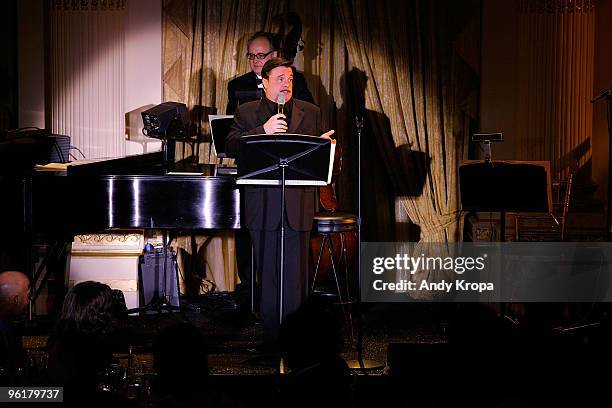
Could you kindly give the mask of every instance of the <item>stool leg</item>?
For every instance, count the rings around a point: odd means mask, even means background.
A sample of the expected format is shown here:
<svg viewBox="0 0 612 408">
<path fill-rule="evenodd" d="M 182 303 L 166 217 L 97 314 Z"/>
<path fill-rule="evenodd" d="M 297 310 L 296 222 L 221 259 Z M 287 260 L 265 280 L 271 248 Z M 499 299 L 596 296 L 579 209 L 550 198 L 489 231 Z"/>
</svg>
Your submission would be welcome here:
<svg viewBox="0 0 612 408">
<path fill-rule="evenodd" d="M 322 260 L 322 255 L 325 244 L 327 238 L 327 234 L 322 234 L 323 238 L 321 244 L 319 254 L 316 265 L 311 288 L 311 293 L 313 293 L 315 289 L 316 281 L 319 269 L 321 258 Z"/>
<path fill-rule="evenodd" d="M 351 302 L 351 294 L 349 281 L 348 262 L 348 256 L 347 251 L 345 233 L 340 233 L 341 245 L 341 255 L 340 262 L 344 262 L 345 281 L 346 291 L 346 296 L 347 302 Z"/>
<path fill-rule="evenodd" d="M 352 303 L 349 280 L 348 263 L 348 258 L 346 240 L 344 233 L 340 233 L 341 245 L 341 262 L 344 257 L 345 280 L 346 288 L 346 297 L 348 304 L 349 311 L 348 312 L 348 325 L 351 347 L 354 339 L 353 332 L 353 325 L 351 305 Z"/>
<path fill-rule="evenodd" d="M 345 321 L 349 322 L 346 309 L 346 305 L 341 292 L 340 285 L 337 273 L 333 256 L 333 242 L 330 236 L 328 243 L 328 250 L 330 257 L 331 262 L 332 270 L 336 284 L 339 300 L 340 305 Z"/>
<path fill-rule="evenodd" d="M 343 297 L 341 291 L 338 277 L 333 256 L 333 242 L 330 237 L 328 246 L 328 250 L 330 257 L 332 269 L 332 273 L 333 272 L 339 298 L 341 305 L 345 304 L 344 303 Z"/>
</svg>

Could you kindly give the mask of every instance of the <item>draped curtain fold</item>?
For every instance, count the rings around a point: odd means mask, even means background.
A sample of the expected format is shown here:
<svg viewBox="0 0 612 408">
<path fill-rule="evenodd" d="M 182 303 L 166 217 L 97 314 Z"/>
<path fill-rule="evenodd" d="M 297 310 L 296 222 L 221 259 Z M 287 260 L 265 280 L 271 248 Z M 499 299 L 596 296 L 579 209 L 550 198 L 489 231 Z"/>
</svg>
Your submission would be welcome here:
<svg viewBox="0 0 612 408">
<path fill-rule="evenodd" d="M 250 70 L 246 56 L 247 41 L 250 35 L 257 31 L 279 32 L 281 28 L 280 18 L 288 11 L 288 2 L 284 0 L 163 0 L 163 72 L 164 100 L 185 102 L 188 107 L 195 128 L 191 131 L 197 135 L 199 142 L 194 145 L 201 163 L 211 163 L 217 160 L 211 147 L 207 116 L 213 113 L 224 114 L 227 102 L 227 83 L 233 78 Z M 314 2 L 298 2 L 296 7 L 304 19 L 305 27 L 302 37 L 307 45 L 304 51 L 296 56 L 295 65 L 303 69 L 309 88 L 321 106 L 326 123 L 334 123 L 335 104 L 331 95 L 333 85 L 338 82 L 336 72 L 344 72 L 343 44 L 335 39 L 331 20 L 333 7 L 333 2 L 318 1 Z M 223 255 L 212 260 L 210 250 L 207 254 L 208 269 L 206 279 L 214 283 L 218 290 L 233 290 L 235 281 L 227 276 L 235 273 L 234 238 L 228 235 L 214 236 L 208 246 L 224 247 Z M 178 159 L 193 154 L 192 145 L 187 145 L 184 153 L 177 148 Z"/>
<path fill-rule="evenodd" d="M 369 83 L 365 88 L 365 105 L 372 132 L 368 137 L 375 138 L 395 195 L 395 222 L 400 223 L 412 222 L 420 227 L 420 240 L 428 242 L 451 242 L 459 239 L 458 165 L 467 152 L 465 148 L 471 120 L 476 117 L 478 88 L 477 63 L 468 64 L 460 52 L 467 44 L 476 48 L 479 2 L 452 2 L 444 1 L 376 2 L 341 0 L 337 2 L 346 44 L 352 62 L 363 72 Z"/>
<path fill-rule="evenodd" d="M 224 113 L 227 102 L 227 82 L 237 75 L 248 71 L 248 61 L 245 57 L 248 36 L 256 31 L 271 30 L 273 26 L 273 17 L 283 12 L 286 1 L 279 0 L 164 0 L 163 5 L 163 43 L 163 72 L 164 100 L 184 102 L 188 106 L 194 127 L 191 131 L 199 139 L 195 146 L 201 163 L 214 162 L 215 158 L 210 143 L 210 134 L 207 124 L 208 114 Z M 192 154 L 193 144 L 188 144 L 184 156 L 181 148 L 177 149 L 178 159 Z"/>
<path fill-rule="evenodd" d="M 164 0 L 164 100 L 185 101 L 197 123 L 196 131 L 206 141 L 208 131 L 203 113 L 213 111 L 223 113 L 227 102 L 226 85 L 230 79 L 249 70 L 245 57 L 247 36 L 258 30 L 279 32 L 279 18 L 288 11 L 296 11 L 302 18 L 305 49 L 296 56 L 295 66 L 302 71 L 329 127 L 336 129 L 339 143 L 345 150 L 343 172 L 337 185 L 342 208 L 354 209 L 355 181 L 354 166 L 356 158 L 355 114 L 364 114 L 367 123 L 364 138 L 364 204 L 366 229 L 365 238 L 369 240 L 391 240 L 404 237 L 398 234 L 398 226 L 413 223 L 420 226 L 420 239 L 424 241 L 455 241 L 458 237 L 459 222 L 457 176 L 459 161 L 465 157 L 468 129 L 477 116 L 478 70 L 479 1 L 415 0 L 405 2 L 348 0 L 327 1 L 243 0 Z M 201 160 L 215 160 L 207 144 L 200 148 Z"/>
<path fill-rule="evenodd" d="M 593 89 L 594 61 L 594 41 L 595 1 L 587 0 L 520 0 L 519 4 L 518 71 L 517 126 L 519 141 L 517 148 L 520 160 L 550 160 L 553 178 L 565 178 L 572 171 L 586 163 L 591 158 L 592 110 L 589 91 Z"/>
</svg>

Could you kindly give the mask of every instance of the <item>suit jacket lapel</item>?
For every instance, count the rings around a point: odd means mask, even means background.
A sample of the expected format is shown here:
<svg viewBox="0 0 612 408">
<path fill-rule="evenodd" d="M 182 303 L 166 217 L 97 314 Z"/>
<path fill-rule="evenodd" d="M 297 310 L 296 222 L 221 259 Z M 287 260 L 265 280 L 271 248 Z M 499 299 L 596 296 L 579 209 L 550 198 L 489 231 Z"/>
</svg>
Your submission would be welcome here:
<svg viewBox="0 0 612 408">
<path fill-rule="evenodd" d="M 297 101 L 294 98 L 293 103 L 293 107 L 291 117 L 291 121 L 290 126 L 288 130 L 288 133 L 295 133 L 302 121 L 304 116 L 304 112 L 303 109 Z"/>
<path fill-rule="evenodd" d="M 252 70 L 249 74 L 249 76 L 250 86 L 256 89 L 257 89 L 257 79 L 256 75 Z"/>
<path fill-rule="evenodd" d="M 255 112 L 255 116 L 257 121 L 257 126 L 260 126 L 264 124 L 268 119 L 268 114 L 267 109 L 265 105 L 265 100 L 262 98 L 257 106 L 257 108 Z"/>
</svg>

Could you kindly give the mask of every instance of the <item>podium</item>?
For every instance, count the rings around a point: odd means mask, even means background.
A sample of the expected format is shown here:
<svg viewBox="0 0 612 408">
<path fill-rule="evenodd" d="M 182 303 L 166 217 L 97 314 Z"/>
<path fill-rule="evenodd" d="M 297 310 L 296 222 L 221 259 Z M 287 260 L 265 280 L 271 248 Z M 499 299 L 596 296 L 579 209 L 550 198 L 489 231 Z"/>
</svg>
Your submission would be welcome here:
<svg viewBox="0 0 612 408">
<path fill-rule="evenodd" d="M 335 144 L 330 143 L 328 139 L 308 135 L 284 133 L 280 134 L 244 136 L 241 141 L 243 145 L 239 151 L 238 160 L 238 179 L 237 184 L 252 185 L 283 186 L 282 184 L 296 186 L 324 186 L 331 182 Z"/>
<path fill-rule="evenodd" d="M 238 157 L 238 175 L 237 184 L 241 185 L 262 186 L 281 186 L 280 208 L 281 232 L 280 242 L 278 304 L 279 308 L 279 326 L 283 321 L 284 288 L 285 228 L 286 186 L 323 186 L 331 182 L 335 145 L 327 139 L 316 136 L 280 133 L 246 136 L 242 137 Z"/>
<path fill-rule="evenodd" d="M 469 211 L 500 212 L 500 240 L 505 241 L 505 212 L 543 212 L 550 213 L 552 208 L 552 199 L 550 169 L 549 161 L 489 161 L 471 160 L 462 162 L 459 168 L 459 178 L 462 209 Z"/>
</svg>

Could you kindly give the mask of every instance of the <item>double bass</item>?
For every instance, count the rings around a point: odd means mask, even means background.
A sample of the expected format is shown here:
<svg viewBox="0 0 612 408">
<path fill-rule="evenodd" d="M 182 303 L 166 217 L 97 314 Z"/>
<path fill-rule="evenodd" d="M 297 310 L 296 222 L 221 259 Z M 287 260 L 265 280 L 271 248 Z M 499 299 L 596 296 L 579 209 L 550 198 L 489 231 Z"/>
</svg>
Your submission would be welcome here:
<svg viewBox="0 0 612 408">
<path fill-rule="evenodd" d="M 302 51 L 304 47 L 304 42 L 301 36 L 302 32 L 302 24 L 300 16 L 294 12 L 286 12 L 282 21 L 283 27 L 290 26 L 291 28 L 287 34 L 282 38 L 280 49 L 283 57 L 292 60 L 294 59 L 298 51 Z M 338 202 L 335 187 L 336 182 L 342 170 L 342 150 L 340 146 L 336 145 L 331 184 L 319 188 L 318 194 L 320 210 L 318 214 L 332 214 L 338 210 Z M 344 234 L 344 243 L 347 253 L 348 268 L 351 269 L 354 264 L 356 259 L 357 241 L 357 231 Z M 331 274 L 331 261 L 328 250 L 324 250 L 319 265 L 318 278 L 325 280 L 330 278 Z M 345 267 L 337 262 L 341 259 L 342 239 L 340 233 L 331 233 L 331 240 L 336 267 Z M 312 234 L 310 243 L 312 259 L 314 265 L 319 255 L 322 240 L 322 236 L 318 234 Z"/>
<path fill-rule="evenodd" d="M 291 28 L 287 34 L 282 37 L 281 45 L 280 47 L 281 55 L 288 60 L 294 60 L 295 57 L 298 51 L 302 51 L 304 47 L 304 43 L 301 37 L 302 31 L 302 24 L 300 16 L 295 12 L 289 12 L 285 14 L 283 21 L 283 26 L 290 26 Z"/>
<path fill-rule="evenodd" d="M 338 211 L 339 206 L 335 189 L 336 182 L 342 170 L 342 149 L 338 144 L 335 151 L 334 164 L 332 172 L 332 182 L 326 186 L 319 187 L 319 203 L 320 211 L 316 214 L 321 215 L 332 215 Z M 357 242 L 357 231 L 330 233 L 330 239 L 333 251 L 334 263 L 337 269 L 346 266 L 339 263 L 342 258 L 343 239 L 346 252 L 346 257 L 348 270 L 353 270 L 353 266 L 356 260 Z M 318 234 L 312 234 L 310 242 L 311 255 L 315 266 L 320 253 L 321 255 L 317 277 L 324 281 L 331 278 L 332 269 L 332 265 L 328 250 L 325 250 L 321 253 L 322 235 Z"/>
</svg>

